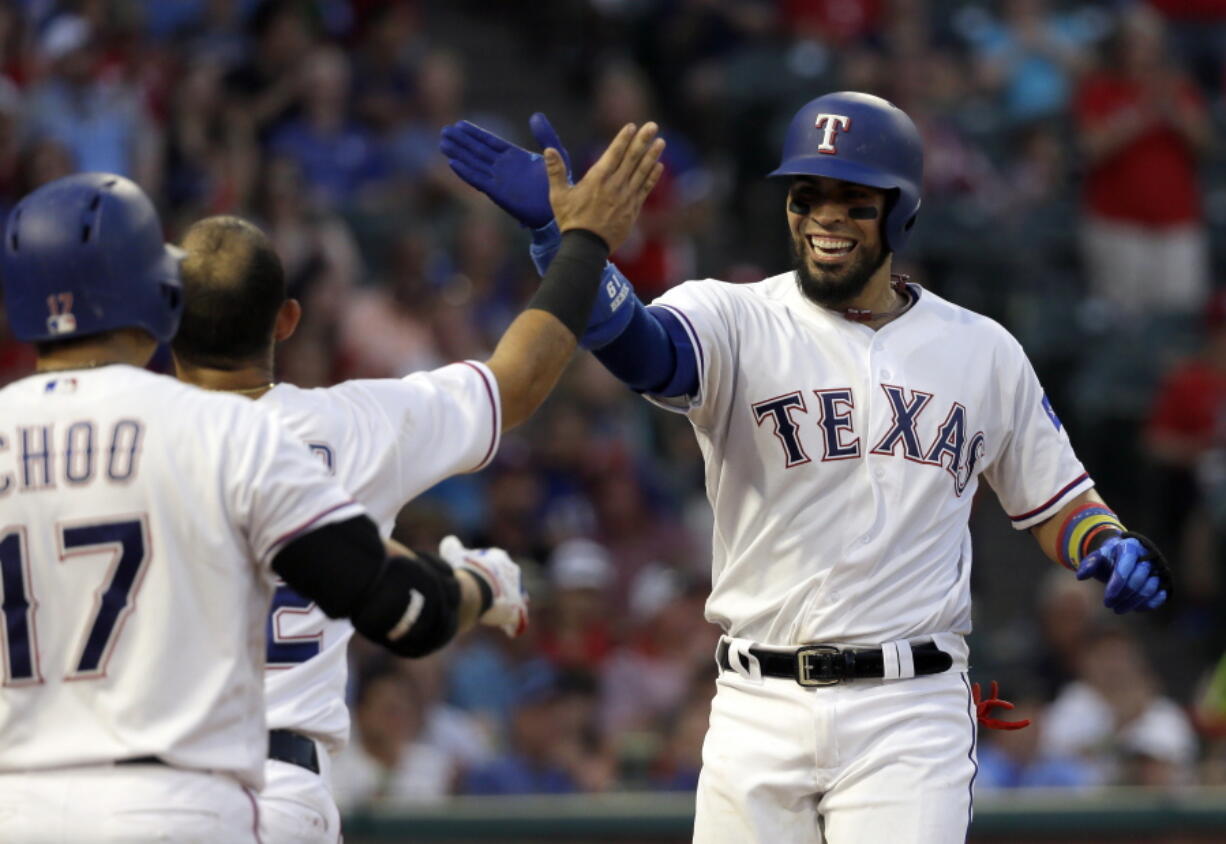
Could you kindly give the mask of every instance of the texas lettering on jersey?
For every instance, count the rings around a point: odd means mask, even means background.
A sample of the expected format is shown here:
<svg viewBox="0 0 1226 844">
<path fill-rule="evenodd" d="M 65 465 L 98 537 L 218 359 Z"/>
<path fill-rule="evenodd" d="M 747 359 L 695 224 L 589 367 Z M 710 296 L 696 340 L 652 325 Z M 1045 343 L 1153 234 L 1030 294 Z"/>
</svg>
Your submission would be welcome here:
<svg viewBox="0 0 1226 844">
<path fill-rule="evenodd" d="M 968 437 L 969 426 L 966 407 L 955 400 L 931 439 L 922 439 L 917 428 L 921 416 L 933 401 L 933 394 L 894 385 L 880 384 L 892 414 L 891 426 L 874 439 L 868 453 L 901 457 L 912 462 L 945 469 L 952 478 L 955 495 L 961 496 L 973 477 L 975 469 L 985 452 L 985 438 L 981 430 Z M 864 452 L 862 440 L 854 427 L 855 394 L 851 387 L 810 390 L 815 398 L 816 425 L 822 445 L 821 462 L 862 458 Z M 810 413 L 805 390 L 796 391 L 751 404 L 758 427 L 767 426 L 780 443 L 785 468 L 791 469 L 811 462 L 798 416 Z"/>
</svg>

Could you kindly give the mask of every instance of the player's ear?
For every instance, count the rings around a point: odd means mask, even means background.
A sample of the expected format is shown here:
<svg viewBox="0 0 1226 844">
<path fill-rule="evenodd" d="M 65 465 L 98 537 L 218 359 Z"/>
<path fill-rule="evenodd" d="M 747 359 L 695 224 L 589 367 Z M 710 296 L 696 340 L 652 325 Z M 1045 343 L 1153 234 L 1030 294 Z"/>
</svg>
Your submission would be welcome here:
<svg viewBox="0 0 1226 844">
<path fill-rule="evenodd" d="M 301 305 L 296 299 L 288 298 L 283 302 L 278 311 L 274 326 L 274 341 L 282 342 L 290 338 L 298 326 L 302 313 Z"/>
</svg>

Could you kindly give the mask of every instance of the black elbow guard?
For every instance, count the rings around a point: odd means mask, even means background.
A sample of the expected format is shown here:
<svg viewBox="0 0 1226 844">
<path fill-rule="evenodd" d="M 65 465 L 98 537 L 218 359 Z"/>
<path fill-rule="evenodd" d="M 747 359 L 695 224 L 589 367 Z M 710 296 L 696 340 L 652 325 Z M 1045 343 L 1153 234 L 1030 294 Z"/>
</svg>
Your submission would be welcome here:
<svg viewBox="0 0 1226 844">
<path fill-rule="evenodd" d="M 275 557 L 271 566 L 294 590 L 316 602 L 330 618 L 350 617 L 358 632 L 402 656 L 419 657 L 440 648 L 453 638 L 458 627 L 459 585 L 450 566 L 427 552 L 416 551 L 414 559 L 399 556 L 388 558 L 374 523 L 364 516 L 324 526 L 294 540 Z"/>
<path fill-rule="evenodd" d="M 459 585 L 450 567 L 422 551 L 415 551 L 419 558 L 393 557 L 386 560 L 381 570 L 358 600 L 351 618 L 356 629 L 369 639 L 386 647 L 399 656 L 420 657 L 436 651 L 451 641 L 458 629 L 460 594 Z"/>
</svg>

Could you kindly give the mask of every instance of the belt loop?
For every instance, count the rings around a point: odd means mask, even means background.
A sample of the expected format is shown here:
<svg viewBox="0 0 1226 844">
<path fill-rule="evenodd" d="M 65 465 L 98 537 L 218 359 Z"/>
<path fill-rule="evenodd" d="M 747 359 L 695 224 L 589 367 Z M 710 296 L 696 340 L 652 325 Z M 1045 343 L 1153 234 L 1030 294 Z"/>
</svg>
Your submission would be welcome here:
<svg viewBox="0 0 1226 844">
<path fill-rule="evenodd" d="M 888 680 L 895 680 L 900 679 L 900 668 L 899 649 L 896 642 L 887 642 L 882 645 L 881 649 L 883 658 L 883 679 Z"/>
<path fill-rule="evenodd" d="M 729 637 L 728 642 L 728 657 L 730 666 L 740 675 L 751 682 L 760 685 L 764 682 L 760 663 L 757 657 L 750 652 L 752 644 L 746 640 Z"/>
<path fill-rule="evenodd" d="M 890 644 L 895 645 L 897 649 L 898 669 L 898 679 L 908 679 L 916 676 L 913 655 L 910 642 L 906 640 L 898 640 Z"/>
</svg>

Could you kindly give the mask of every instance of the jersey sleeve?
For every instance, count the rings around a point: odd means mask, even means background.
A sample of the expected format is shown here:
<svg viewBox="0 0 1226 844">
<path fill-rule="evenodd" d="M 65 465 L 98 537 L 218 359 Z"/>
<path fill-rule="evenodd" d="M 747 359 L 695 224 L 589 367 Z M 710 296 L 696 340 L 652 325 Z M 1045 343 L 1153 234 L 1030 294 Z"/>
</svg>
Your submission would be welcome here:
<svg viewBox="0 0 1226 844">
<path fill-rule="evenodd" d="M 730 330 L 729 304 L 721 294 L 722 283 L 712 280 L 686 282 L 667 291 L 649 305 L 649 310 L 663 311 L 673 316 L 675 325 L 683 334 L 674 341 L 689 345 L 696 359 L 698 389 L 694 395 L 666 397 L 647 394 L 646 398 L 664 409 L 689 415 L 692 421 L 700 425 L 713 414 L 721 398 L 730 394 L 730 384 L 723 384 L 731 375 L 733 334 Z"/>
<path fill-rule="evenodd" d="M 337 478 L 369 507 L 378 522 L 392 518 L 406 502 L 450 476 L 478 471 L 489 464 L 499 448 L 502 423 L 497 381 L 486 365 L 468 360 L 397 379 L 354 380 L 332 388 L 345 398 L 351 418 L 341 449 L 345 456 Z"/>
<path fill-rule="evenodd" d="M 279 425 L 273 415 L 253 405 L 235 419 L 229 430 L 229 443 L 222 481 L 232 516 L 244 527 L 249 547 L 261 565 L 269 566 L 276 553 L 290 541 L 318 527 L 365 514 L 365 510 L 337 483 L 303 443 Z"/>
<path fill-rule="evenodd" d="M 1008 431 L 1000 450 L 984 472 L 986 479 L 996 492 L 1015 529 L 1027 529 L 1050 518 L 1074 497 L 1093 487 L 1093 482 L 1074 452 L 1067 433 L 1041 386 L 1037 377 L 1021 347 L 1010 337 L 1009 342 L 1002 352 L 1006 359 L 1000 367 L 1002 428 Z"/>
</svg>

